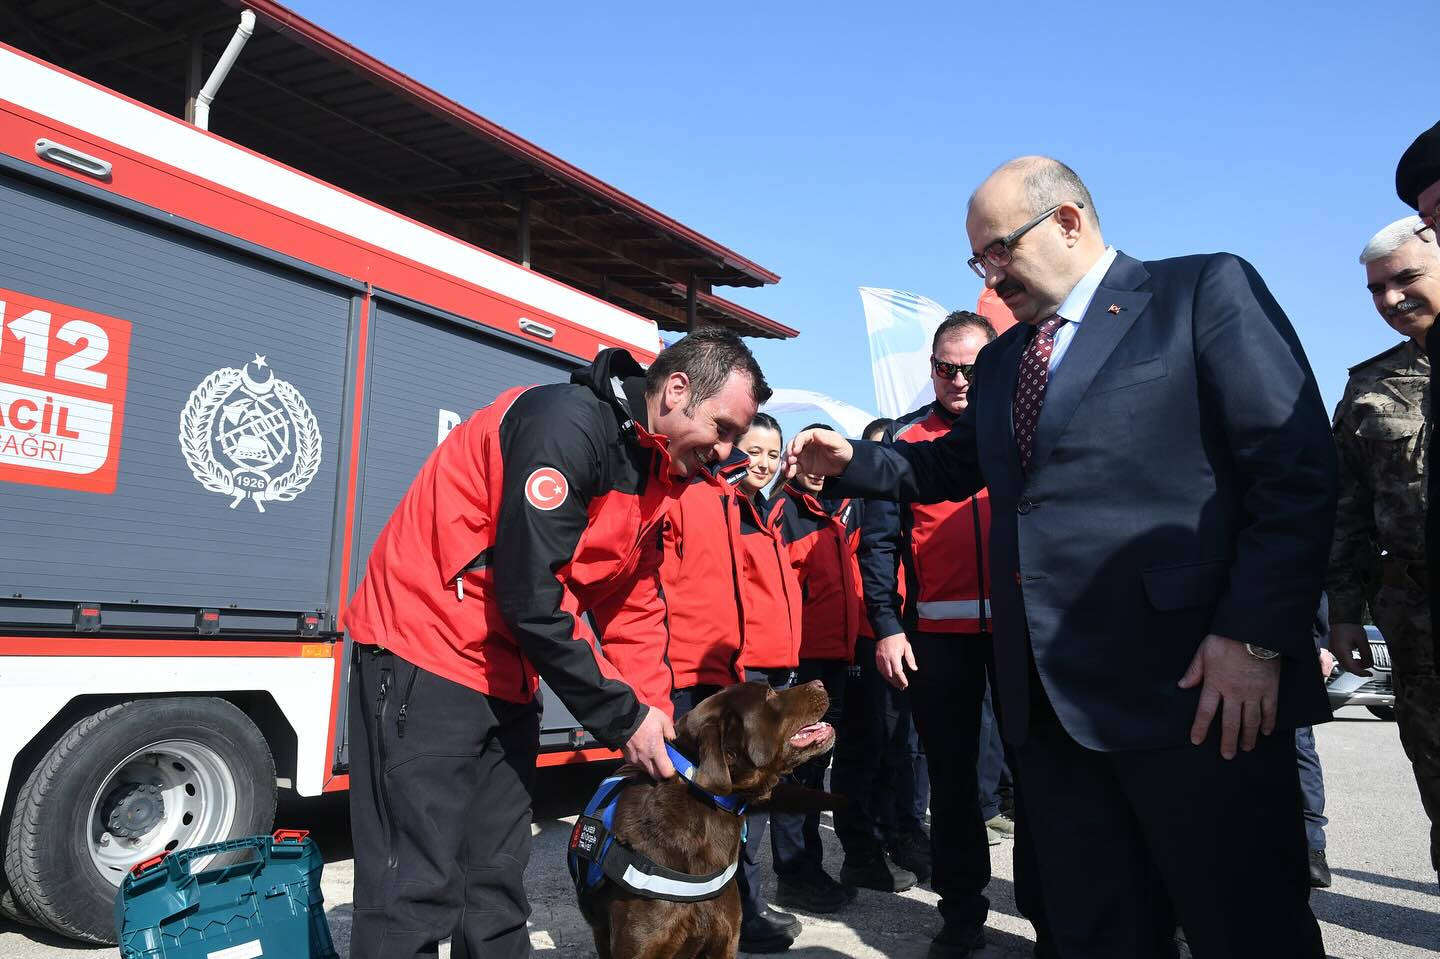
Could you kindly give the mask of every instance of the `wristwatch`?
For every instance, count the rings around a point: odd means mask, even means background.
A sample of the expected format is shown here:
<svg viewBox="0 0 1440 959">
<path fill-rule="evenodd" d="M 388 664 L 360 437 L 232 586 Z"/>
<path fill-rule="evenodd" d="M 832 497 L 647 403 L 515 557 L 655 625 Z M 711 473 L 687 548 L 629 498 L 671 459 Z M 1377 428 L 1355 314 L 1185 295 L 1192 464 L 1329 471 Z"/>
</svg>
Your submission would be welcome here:
<svg viewBox="0 0 1440 959">
<path fill-rule="evenodd" d="M 1257 660 L 1266 661 L 1273 660 L 1281 654 L 1277 651 L 1249 643 L 1245 643 L 1244 648 L 1249 655 Z"/>
</svg>

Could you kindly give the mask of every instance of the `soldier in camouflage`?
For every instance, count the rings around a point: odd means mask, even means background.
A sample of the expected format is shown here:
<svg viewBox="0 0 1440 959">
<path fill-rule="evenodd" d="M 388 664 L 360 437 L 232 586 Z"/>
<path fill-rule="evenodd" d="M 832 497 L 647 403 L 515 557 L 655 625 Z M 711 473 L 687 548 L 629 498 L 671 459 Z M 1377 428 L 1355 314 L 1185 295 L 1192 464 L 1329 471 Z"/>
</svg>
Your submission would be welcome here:
<svg viewBox="0 0 1440 959">
<path fill-rule="evenodd" d="M 1432 866 L 1440 873 L 1440 677 L 1436 670 L 1428 596 L 1429 582 L 1425 537 L 1427 451 L 1433 426 L 1430 417 L 1430 364 L 1422 345 L 1440 307 L 1440 245 L 1418 217 L 1412 215 L 1377 232 L 1360 256 L 1376 308 L 1389 325 L 1406 341 L 1352 368 L 1343 399 L 1336 410 L 1334 428 L 1340 463 L 1340 494 L 1326 586 L 1331 616 L 1330 650 L 1347 670 L 1367 676 L 1372 663 L 1361 622 L 1367 600 L 1390 651 L 1400 739 L 1414 770 L 1423 805 L 1431 821 L 1430 848 Z"/>
</svg>

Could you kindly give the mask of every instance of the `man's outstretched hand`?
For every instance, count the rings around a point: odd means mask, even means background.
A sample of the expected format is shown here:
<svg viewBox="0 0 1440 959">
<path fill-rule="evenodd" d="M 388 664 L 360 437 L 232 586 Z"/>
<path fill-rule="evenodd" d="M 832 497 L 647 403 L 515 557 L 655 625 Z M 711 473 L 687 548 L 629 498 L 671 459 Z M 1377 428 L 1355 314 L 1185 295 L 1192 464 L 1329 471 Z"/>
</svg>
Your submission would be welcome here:
<svg viewBox="0 0 1440 959">
<path fill-rule="evenodd" d="M 835 430 L 809 429 L 801 432 L 792 439 L 786 459 L 785 478 L 791 478 L 798 472 L 822 476 L 835 476 L 843 472 L 853 456 L 853 448 L 850 442 Z"/>
<path fill-rule="evenodd" d="M 675 772 L 665 747 L 666 740 L 673 740 L 676 734 L 673 724 L 663 711 L 646 705 L 646 713 L 640 725 L 622 747 L 622 755 L 625 761 L 638 767 L 657 782 L 673 777 Z"/>
</svg>

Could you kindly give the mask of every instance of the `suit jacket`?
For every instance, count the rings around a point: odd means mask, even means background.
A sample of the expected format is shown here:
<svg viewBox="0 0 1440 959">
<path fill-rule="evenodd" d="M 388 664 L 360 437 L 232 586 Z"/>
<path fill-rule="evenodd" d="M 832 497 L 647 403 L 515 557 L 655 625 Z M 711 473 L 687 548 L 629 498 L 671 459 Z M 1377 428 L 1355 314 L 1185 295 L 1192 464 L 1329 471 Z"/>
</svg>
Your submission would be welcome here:
<svg viewBox="0 0 1440 959">
<path fill-rule="evenodd" d="M 992 503 L 991 560 L 998 695 L 1006 738 L 1022 743 L 1029 722 L 1032 668 L 1065 729 L 1080 744 L 1099 751 L 1162 748 L 1186 744 L 1200 692 L 1177 687 L 1200 642 L 1210 632 L 1282 652 L 1279 730 L 1330 718 L 1310 630 L 1326 564 L 1336 495 L 1336 457 L 1327 418 L 1312 372 L 1290 323 L 1250 264 L 1225 253 L 1142 263 L 1121 253 L 1106 274 L 1051 381 L 1041 410 L 1030 468 L 1022 471 L 1013 434 L 1012 406 L 1018 367 L 1033 326 L 1018 324 L 986 347 L 978 358 L 967 408 L 947 435 L 927 444 L 858 444 L 850 467 L 834 482 L 837 492 L 920 502 L 960 499 L 988 486 Z"/>
</svg>

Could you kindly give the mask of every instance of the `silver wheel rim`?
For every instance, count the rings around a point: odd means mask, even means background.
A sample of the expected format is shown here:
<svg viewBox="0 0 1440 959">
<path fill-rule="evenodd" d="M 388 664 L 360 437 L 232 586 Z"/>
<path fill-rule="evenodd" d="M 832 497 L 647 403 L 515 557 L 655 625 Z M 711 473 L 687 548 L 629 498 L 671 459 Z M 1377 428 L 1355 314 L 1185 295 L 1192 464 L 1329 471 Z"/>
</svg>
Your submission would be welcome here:
<svg viewBox="0 0 1440 959">
<path fill-rule="evenodd" d="M 95 869 L 117 888 L 130 868 L 138 863 L 167 852 L 228 839 L 236 816 L 236 783 L 228 764 L 212 748 L 190 740 L 165 740 L 137 750 L 112 767 L 94 796 L 86 822 L 88 847 Z M 164 806 L 162 814 L 142 834 L 133 837 L 112 833 L 106 819 L 108 806 L 137 786 L 158 788 Z M 192 862 L 192 870 L 203 869 L 213 856 Z"/>
</svg>

